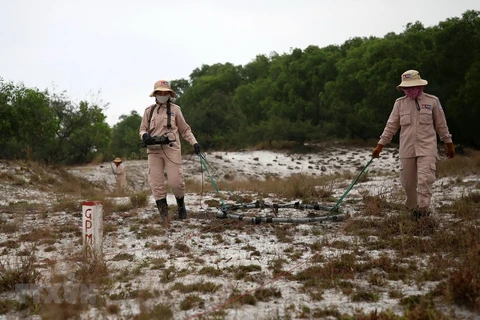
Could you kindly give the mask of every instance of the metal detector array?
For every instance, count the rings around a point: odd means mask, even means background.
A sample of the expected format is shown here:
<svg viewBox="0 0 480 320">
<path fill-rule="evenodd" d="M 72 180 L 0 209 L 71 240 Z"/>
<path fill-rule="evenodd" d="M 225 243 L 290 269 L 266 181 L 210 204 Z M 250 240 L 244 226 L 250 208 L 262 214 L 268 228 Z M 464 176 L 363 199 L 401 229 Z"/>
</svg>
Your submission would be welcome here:
<svg viewBox="0 0 480 320">
<path fill-rule="evenodd" d="M 249 221 L 256 224 L 265 223 L 307 223 L 329 221 L 342 221 L 344 218 L 344 214 L 339 214 L 337 208 L 315 204 L 302 204 L 298 202 L 290 204 L 269 204 L 258 201 L 248 204 L 224 206 L 220 208 L 217 217 L 222 219 L 227 218 L 244 221 Z M 284 209 L 288 208 L 300 210 L 307 210 L 309 209 L 327 211 L 330 213 L 326 216 L 314 217 L 299 217 L 295 218 L 283 217 L 277 217 L 279 209 Z M 250 209 L 252 208 L 266 209 L 270 208 L 275 215 L 274 217 L 268 216 L 264 217 L 260 216 L 249 216 L 242 214 L 230 213 L 233 211 L 245 209 Z M 333 215 L 332 212 L 336 212 Z"/>
<path fill-rule="evenodd" d="M 336 222 L 344 220 L 345 215 L 339 211 L 340 204 L 357 182 L 360 177 L 373 160 L 373 156 L 364 167 L 345 192 L 333 207 L 316 204 L 302 204 L 298 202 L 287 204 L 269 204 L 258 201 L 249 204 L 231 205 L 228 206 L 221 200 L 222 205 L 217 214 L 217 218 L 223 219 L 227 218 L 244 221 L 249 221 L 256 224 L 265 223 L 308 223 L 329 221 Z M 327 215 L 316 217 L 300 217 L 296 218 L 286 217 L 278 217 L 278 210 L 283 208 L 289 208 L 301 210 L 316 210 L 329 212 Z M 233 211 L 247 209 L 253 209 L 251 208 L 266 209 L 271 208 L 275 216 L 248 216 L 244 214 L 238 214 L 232 213 Z M 208 169 L 208 164 L 203 153 L 199 155 L 202 164 L 206 171 L 214 188 L 218 194 L 220 193 L 214 180 Z"/>
</svg>

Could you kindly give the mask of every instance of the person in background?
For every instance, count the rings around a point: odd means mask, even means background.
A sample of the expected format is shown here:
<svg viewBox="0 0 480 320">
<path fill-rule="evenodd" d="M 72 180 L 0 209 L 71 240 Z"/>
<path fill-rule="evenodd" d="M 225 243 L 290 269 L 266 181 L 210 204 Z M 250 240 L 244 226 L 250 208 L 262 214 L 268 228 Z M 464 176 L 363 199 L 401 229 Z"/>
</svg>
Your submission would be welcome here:
<svg viewBox="0 0 480 320">
<path fill-rule="evenodd" d="M 428 82 L 420 77 L 419 71 L 414 70 L 408 70 L 401 75 L 401 83 L 396 87 L 406 95 L 396 100 L 383 132 L 377 145 L 372 152 L 372 157 L 378 158 L 384 146 L 389 143 L 400 128 L 399 147 L 399 155 L 401 167 L 400 172 L 401 183 L 406 193 L 406 205 L 416 219 L 430 214 L 430 203 L 432 195 L 432 186 L 436 179 L 437 134 L 446 145 L 448 158 L 453 158 L 455 153 L 452 136 L 449 132 L 444 112 L 439 100 L 436 96 L 422 92 Z"/>
<path fill-rule="evenodd" d="M 169 82 L 164 80 L 160 80 L 155 82 L 153 90 L 149 97 L 155 97 L 155 103 L 146 108 L 141 123 L 139 133 L 142 140 L 147 148 L 149 172 L 148 179 L 160 216 L 160 223 L 167 229 L 170 225 L 170 218 L 168 214 L 167 194 L 164 171 L 168 179 L 168 184 L 171 188 L 175 196 L 178 208 L 177 219 L 186 219 L 187 213 L 184 201 L 185 187 L 182 165 L 181 147 L 179 134 L 187 142 L 192 145 L 196 154 L 200 156 L 200 146 L 186 121 L 181 111 L 180 107 L 172 102 L 172 98 L 175 98 L 176 94 L 171 88 Z"/>
<path fill-rule="evenodd" d="M 123 164 L 121 159 L 117 157 L 113 161 L 116 166 L 114 173 L 115 174 L 116 182 L 116 186 L 117 194 L 123 194 L 125 190 L 126 180 L 126 173 L 124 164 Z"/>
</svg>

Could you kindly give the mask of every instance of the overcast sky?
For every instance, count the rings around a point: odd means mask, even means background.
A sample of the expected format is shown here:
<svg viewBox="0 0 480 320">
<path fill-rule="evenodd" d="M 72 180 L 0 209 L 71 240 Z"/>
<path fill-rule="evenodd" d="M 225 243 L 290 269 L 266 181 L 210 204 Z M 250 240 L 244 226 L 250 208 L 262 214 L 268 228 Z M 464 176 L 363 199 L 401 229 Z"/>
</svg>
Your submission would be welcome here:
<svg viewBox="0 0 480 320">
<path fill-rule="evenodd" d="M 332 44 L 341 44 L 353 37 L 383 36 L 389 32 L 401 33 L 409 22 L 421 21 L 427 28 L 451 17 L 459 17 L 467 10 L 480 10 L 480 0 L 409 0 L 403 1 L 381 0 L 242 0 L 170 0 L 115 0 L 0 0 L 0 77 L 7 81 L 22 82 L 27 86 L 58 92 L 65 91 L 72 101 L 100 99 L 109 103 L 106 113 L 109 125 L 117 124 L 119 116 L 135 110 L 141 115 L 146 107 L 154 101 L 148 97 L 156 80 L 188 78 L 192 71 L 203 64 L 230 63 L 244 66 L 259 54 L 288 53 L 291 48 L 305 48 L 310 45 L 322 47 Z"/>
</svg>

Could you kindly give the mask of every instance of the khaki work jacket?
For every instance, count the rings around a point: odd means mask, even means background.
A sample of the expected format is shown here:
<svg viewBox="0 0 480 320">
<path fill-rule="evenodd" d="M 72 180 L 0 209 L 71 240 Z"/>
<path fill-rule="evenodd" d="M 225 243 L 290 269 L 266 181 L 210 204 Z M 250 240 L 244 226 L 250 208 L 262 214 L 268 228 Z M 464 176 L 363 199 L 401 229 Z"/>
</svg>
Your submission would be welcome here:
<svg viewBox="0 0 480 320">
<path fill-rule="evenodd" d="M 197 141 L 191 130 L 190 126 L 186 122 L 179 106 L 172 103 L 170 104 L 171 114 L 171 126 L 170 130 L 167 126 L 168 121 L 166 103 L 161 105 L 155 104 L 150 106 L 145 109 L 139 132 L 141 139 L 143 134 L 147 132 L 148 124 L 148 119 L 151 112 L 151 108 L 155 108 L 150 121 L 148 132 L 152 137 L 166 135 L 168 136 L 170 140 L 175 140 L 171 148 L 180 150 L 180 144 L 179 133 L 183 139 L 193 146 Z M 150 149 L 146 152 L 150 152 Z"/>
<path fill-rule="evenodd" d="M 417 99 L 418 104 L 413 100 L 405 96 L 397 99 L 378 143 L 384 145 L 389 144 L 396 133 L 400 128 L 400 137 L 399 158 L 405 158 L 424 156 L 437 156 L 437 134 L 444 143 L 452 143 L 452 137 L 449 132 L 444 112 L 438 98 L 430 94 L 422 93 Z"/>
</svg>

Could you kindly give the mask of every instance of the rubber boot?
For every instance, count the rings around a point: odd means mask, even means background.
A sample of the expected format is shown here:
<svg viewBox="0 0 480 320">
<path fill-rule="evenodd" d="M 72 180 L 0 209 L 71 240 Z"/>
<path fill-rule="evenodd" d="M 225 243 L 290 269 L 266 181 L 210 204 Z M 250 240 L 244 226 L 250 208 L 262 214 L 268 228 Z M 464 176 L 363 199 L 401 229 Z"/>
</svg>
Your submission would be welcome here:
<svg viewBox="0 0 480 320">
<path fill-rule="evenodd" d="M 159 212 L 160 214 L 160 221 L 161 225 L 165 228 L 169 228 L 170 224 L 168 213 L 168 205 L 166 199 L 164 198 L 165 199 L 156 200 L 156 204 Z"/>
<path fill-rule="evenodd" d="M 413 209 L 412 215 L 414 219 L 418 221 L 420 219 L 424 217 L 426 217 L 430 216 L 431 212 L 428 207 L 424 208 L 418 208 L 414 210 Z"/>
<path fill-rule="evenodd" d="M 178 207 L 178 219 L 186 219 L 187 215 L 187 213 L 184 201 L 184 197 L 180 198 L 176 198 L 177 203 Z"/>
</svg>

